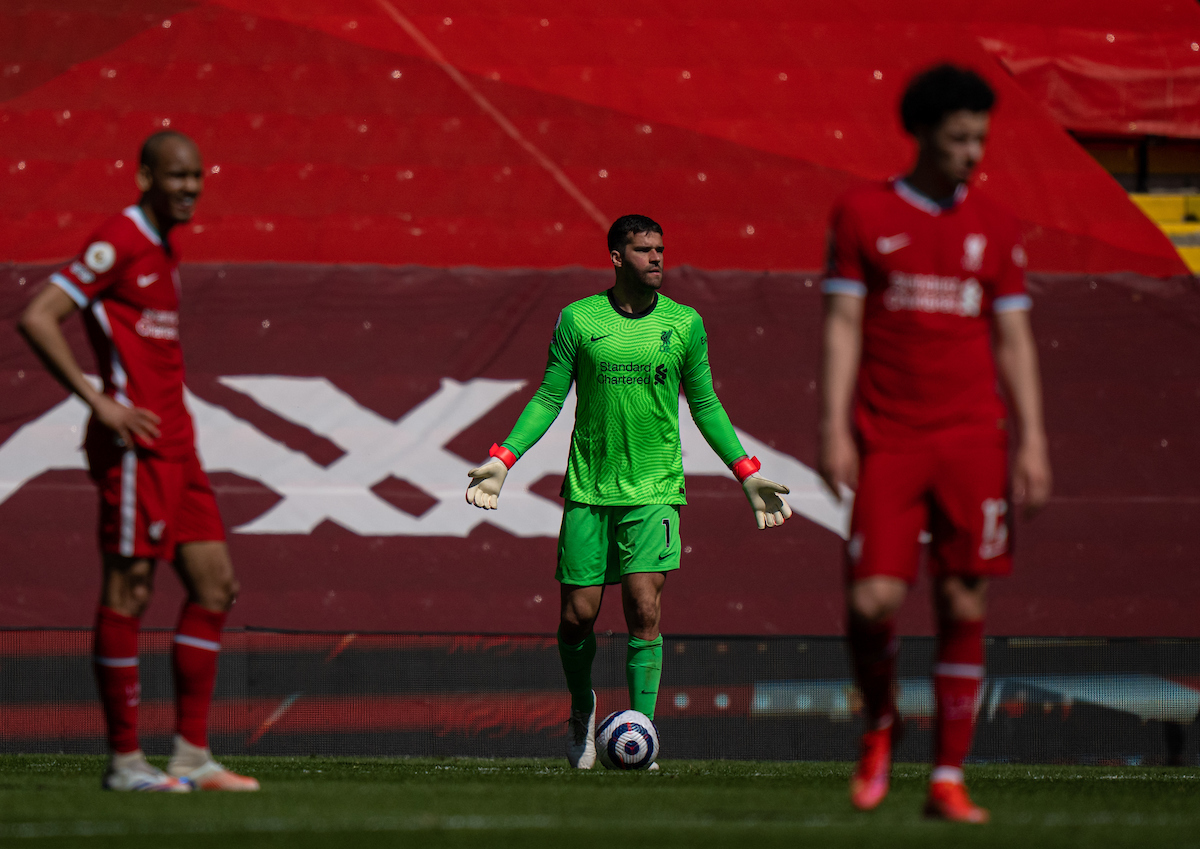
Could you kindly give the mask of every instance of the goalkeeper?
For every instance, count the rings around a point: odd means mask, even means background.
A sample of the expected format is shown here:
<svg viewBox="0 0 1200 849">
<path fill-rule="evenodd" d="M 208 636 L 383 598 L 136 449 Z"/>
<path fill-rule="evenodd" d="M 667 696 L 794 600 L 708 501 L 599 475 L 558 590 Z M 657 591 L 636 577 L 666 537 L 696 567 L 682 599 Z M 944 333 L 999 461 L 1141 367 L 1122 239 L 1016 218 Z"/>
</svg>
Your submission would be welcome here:
<svg viewBox="0 0 1200 849">
<path fill-rule="evenodd" d="M 479 508 L 495 509 L 507 471 L 548 429 L 560 411 L 573 381 L 577 387 L 577 411 L 562 494 L 565 504 L 558 544 L 556 578 L 562 586 L 558 646 L 571 698 L 567 756 L 571 766 L 588 770 L 595 764 L 595 697 L 590 676 L 597 645 L 593 631 L 606 585 L 621 583 L 623 609 L 628 628 L 627 677 L 631 706 L 653 719 L 661 674 L 663 639 L 659 630 L 662 591 L 667 572 L 679 568 L 681 549 L 679 530 L 680 506 L 686 503 L 679 430 L 679 392 L 682 385 L 692 416 L 706 440 L 741 482 L 760 528 L 781 526 L 792 510 L 780 496 L 789 490 L 756 474 L 761 464 L 745 452 L 712 386 L 704 324 L 696 311 L 661 295 L 664 250 L 661 226 L 645 216 L 629 215 L 616 220 L 608 232 L 608 245 L 617 280 L 611 289 L 569 304 L 560 315 L 552 338 L 544 380 L 503 445 L 491 447 L 491 459 L 472 471 L 465 499 Z"/>
</svg>

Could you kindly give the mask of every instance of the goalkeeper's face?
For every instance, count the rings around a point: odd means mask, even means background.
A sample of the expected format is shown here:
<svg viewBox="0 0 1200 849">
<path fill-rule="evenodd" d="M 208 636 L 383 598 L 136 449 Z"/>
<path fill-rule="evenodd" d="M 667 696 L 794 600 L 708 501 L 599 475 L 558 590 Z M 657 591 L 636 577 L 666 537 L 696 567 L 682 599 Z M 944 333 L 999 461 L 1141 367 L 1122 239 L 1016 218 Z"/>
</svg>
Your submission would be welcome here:
<svg viewBox="0 0 1200 849">
<path fill-rule="evenodd" d="M 635 283 L 656 291 L 662 286 L 664 246 L 662 234 L 653 232 L 632 233 L 621 252 L 613 250 L 611 256 L 618 275 L 629 283 Z"/>
</svg>

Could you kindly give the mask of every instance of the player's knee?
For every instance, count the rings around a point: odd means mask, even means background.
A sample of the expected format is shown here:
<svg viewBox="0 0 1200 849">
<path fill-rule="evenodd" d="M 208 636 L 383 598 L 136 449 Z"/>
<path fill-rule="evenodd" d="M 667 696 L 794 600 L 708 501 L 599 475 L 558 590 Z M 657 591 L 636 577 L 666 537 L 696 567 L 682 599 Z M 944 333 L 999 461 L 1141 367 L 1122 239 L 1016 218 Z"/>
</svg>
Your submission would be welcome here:
<svg viewBox="0 0 1200 849">
<path fill-rule="evenodd" d="M 219 581 L 213 590 L 213 606 L 218 607 L 224 610 L 228 610 L 234 604 L 240 590 L 240 585 L 236 578 L 230 575 L 223 580 Z"/>
<path fill-rule="evenodd" d="M 235 603 L 240 593 L 240 583 L 235 577 L 231 577 L 226 588 L 226 597 L 225 608 L 228 609 Z"/>
<path fill-rule="evenodd" d="M 862 621 L 873 623 L 887 619 L 894 615 L 904 600 L 904 593 L 894 591 L 889 587 L 880 587 L 869 585 L 855 585 L 850 592 L 849 607 L 852 616 Z"/>
<path fill-rule="evenodd" d="M 972 577 L 957 577 L 943 581 L 938 588 L 938 612 L 940 618 L 955 621 L 967 621 L 984 619 L 986 613 L 987 579 Z"/>
<path fill-rule="evenodd" d="M 890 612 L 886 605 L 880 604 L 873 600 L 860 600 L 853 601 L 850 605 L 850 613 L 853 618 L 868 623 L 875 623 L 887 619 Z"/>
<path fill-rule="evenodd" d="M 570 621 L 564 618 L 560 620 L 559 635 L 562 641 L 568 645 L 577 645 L 586 640 L 593 630 L 593 621 L 584 622 Z"/>
<path fill-rule="evenodd" d="M 240 585 L 237 579 L 231 574 L 212 578 L 198 584 L 195 591 L 195 602 L 208 609 L 225 611 L 232 607 L 240 590 Z"/>
<path fill-rule="evenodd" d="M 639 598 L 628 608 L 627 625 L 635 636 L 640 632 L 657 632 L 660 612 L 659 607 L 654 598 Z"/>
<path fill-rule="evenodd" d="M 974 621 L 984 619 L 986 614 L 986 602 L 982 594 L 963 594 L 953 596 L 944 603 L 940 612 L 941 618 L 953 621 Z"/>
<path fill-rule="evenodd" d="M 138 618 L 142 616 L 149 605 L 153 594 L 153 587 L 150 580 L 133 584 L 127 588 L 125 608 L 126 615 Z"/>
<path fill-rule="evenodd" d="M 584 637 L 593 628 L 596 612 L 583 605 L 569 604 L 563 607 L 560 617 L 560 626 L 565 631 L 580 632 Z"/>
<path fill-rule="evenodd" d="M 122 560 L 113 568 L 107 570 L 103 600 L 104 605 L 129 616 L 141 617 L 149 605 L 153 594 L 153 568 L 149 561 L 126 561 Z"/>
<path fill-rule="evenodd" d="M 592 603 L 589 598 L 571 598 L 565 599 L 560 611 L 560 624 L 564 629 L 580 633 L 584 637 L 591 631 L 595 620 L 599 612 L 599 606 Z"/>
</svg>

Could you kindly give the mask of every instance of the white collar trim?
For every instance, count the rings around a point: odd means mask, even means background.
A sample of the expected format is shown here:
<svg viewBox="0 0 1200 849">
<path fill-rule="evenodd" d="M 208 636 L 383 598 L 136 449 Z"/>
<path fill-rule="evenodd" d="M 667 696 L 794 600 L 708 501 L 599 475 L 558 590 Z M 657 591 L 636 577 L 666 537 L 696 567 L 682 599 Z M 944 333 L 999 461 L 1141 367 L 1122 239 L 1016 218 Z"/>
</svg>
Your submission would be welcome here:
<svg viewBox="0 0 1200 849">
<path fill-rule="evenodd" d="M 896 176 L 891 182 L 893 189 L 900 198 L 916 208 L 934 216 L 939 216 L 943 213 L 953 209 L 963 202 L 967 196 L 968 190 L 965 183 L 959 184 L 953 196 L 953 203 L 950 207 L 945 208 L 916 190 L 902 178 Z"/>
<path fill-rule="evenodd" d="M 132 221 L 142 234 L 153 244 L 160 247 L 162 243 L 159 236 L 155 231 L 146 218 L 143 212 L 138 205 L 134 204 L 127 207 L 123 210 L 123 214 Z"/>
</svg>

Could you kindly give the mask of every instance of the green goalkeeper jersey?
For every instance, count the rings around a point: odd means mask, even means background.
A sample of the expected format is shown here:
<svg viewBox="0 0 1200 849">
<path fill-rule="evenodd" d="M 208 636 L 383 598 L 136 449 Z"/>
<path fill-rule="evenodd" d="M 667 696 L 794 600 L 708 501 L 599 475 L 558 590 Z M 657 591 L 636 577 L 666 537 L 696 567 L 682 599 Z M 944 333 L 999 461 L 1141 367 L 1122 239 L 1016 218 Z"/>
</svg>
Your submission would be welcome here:
<svg viewBox="0 0 1200 849">
<path fill-rule="evenodd" d="M 654 304 L 642 314 L 623 313 L 612 299 L 611 290 L 576 301 L 563 309 L 555 328 L 543 381 L 503 445 L 518 458 L 543 436 L 560 411 L 573 381 L 577 387 L 577 409 L 562 496 L 571 501 L 603 506 L 686 503 L 679 430 L 679 397 L 681 385 L 695 423 L 711 447 L 727 465 L 747 455 L 713 389 L 703 320 L 695 310 L 658 293 Z"/>
</svg>

